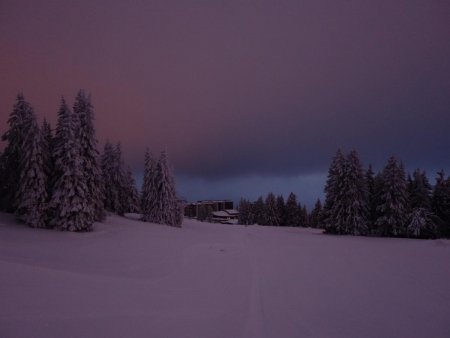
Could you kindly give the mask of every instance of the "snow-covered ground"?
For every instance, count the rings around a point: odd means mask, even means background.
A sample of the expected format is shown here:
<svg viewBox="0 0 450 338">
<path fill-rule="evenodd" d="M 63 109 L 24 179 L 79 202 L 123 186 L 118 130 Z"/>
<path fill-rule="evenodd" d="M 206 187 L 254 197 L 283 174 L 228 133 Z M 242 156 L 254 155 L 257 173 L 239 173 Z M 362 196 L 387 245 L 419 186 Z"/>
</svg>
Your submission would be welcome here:
<svg viewBox="0 0 450 338">
<path fill-rule="evenodd" d="M 377 337 L 450 337 L 450 242 L 446 240 L 425 241 L 418 240 L 328 236 L 309 229 L 209 224 L 185 219 L 182 229 L 145 223 L 113 216 L 102 224 L 96 224 L 94 232 L 81 234 L 31 229 L 15 224 L 12 215 L 0 214 L 0 337 L 208 337 Z"/>
</svg>

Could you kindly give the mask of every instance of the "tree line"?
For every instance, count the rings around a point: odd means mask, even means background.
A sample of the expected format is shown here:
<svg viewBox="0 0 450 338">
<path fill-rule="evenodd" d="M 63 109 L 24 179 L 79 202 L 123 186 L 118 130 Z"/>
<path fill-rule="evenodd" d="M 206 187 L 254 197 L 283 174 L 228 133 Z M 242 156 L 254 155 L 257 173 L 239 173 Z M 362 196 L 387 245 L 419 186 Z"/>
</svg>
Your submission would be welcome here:
<svg viewBox="0 0 450 338">
<path fill-rule="evenodd" d="M 354 150 L 345 155 L 342 151 L 338 150 L 329 168 L 325 189 L 325 201 L 323 210 L 320 217 L 320 224 L 327 233 L 338 234 L 369 235 L 396 237 L 434 238 L 450 236 L 450 179 L 446 178 L 443 171 L 438 172 L 435 185 L 430 185 L 425 171 L 417 169 L 411 174 L 406 174 L 403 164 L 395 156 L 391 156 L 382 170 L 375 174 L 371 166 L 365 170 L 361 163 L 358 153 Z"/>
<path fill-rule="evenodd" d="M 265 200 L 261 195 L 257 200 L 252 202 L 246 199 L 241 199 L 238 206 L 239 214 L 239 224 L 248 225 L 254 224 L 280 226 L 288 226 L 317 227 L 314 216 L 314 211 L 309 216 L 306 206 L 297 201 L 297 197 L 292 191 L 285 202 L 283 195 L 276 196 L 271 192 L 267 194 Z"/>
<path fill-rule="evenodd" d="M 9 128 L 2 136 L 2 140 L 6 142 L 6 147 L 0 155 L 0 210 L 15 213 L 17 217 L 31 227 L 40 228 L 54 228 L 71 231 L 90 231 L 94 222 L 104 220 L 107 210 L 121 215 L 128 212 L 141 212 L 143 221 L 159 223 L 181 227 L 182 211 L 175 192 L 175 184 L 168 164 L 167 155 L 164 150 L 157 160 L 147 151 L 146 155 L 144 181 L 141 194 L 138 193 L 133 176 L 129 168 L 125 171 L 120 143 L 114 146 L 107 140 L 102 154 L 97 150 L 98 142 L 95 135 L 94 122 L 94 113 L 90 95 L 81 90 L 77 94 L 72 110 L 62 97 L 58 112 L 57 126 L 54 132 L 46 120 L 39 126 L 34 110 L 21 93 L 17 95 L 16 102 L 8 120 Z"/>
<path fill-rule="evenodd" d="M 430 184 L 425 171 L 417 169 L 411 174 L 406 174 L 403 164 L 395 156 L 390 157 L 381 172 L 375 173 L 370 164 L 367 170 L 363 168 L 358 153 L 354 150 L 345 155 L 339 148 L 331 163 L 324 190 L 325 194 L 324 205 L 318 198 L 310 214 L 297 200 L 295 194 L 291 192 L 285 204 L 283 196 L 269 193 L 265 199 L 259 197 L 257 201 L 252 202 L 242 198 L 239 203 L 239 224 L 252 224 L 282 226 L 299 226 L 325 229 L 325 233 L 347 235 L 360 235 L 425 238 L 450 237 L 450 180 L 443 171 L 438 172 L 434 187 Z"/>
</svg>

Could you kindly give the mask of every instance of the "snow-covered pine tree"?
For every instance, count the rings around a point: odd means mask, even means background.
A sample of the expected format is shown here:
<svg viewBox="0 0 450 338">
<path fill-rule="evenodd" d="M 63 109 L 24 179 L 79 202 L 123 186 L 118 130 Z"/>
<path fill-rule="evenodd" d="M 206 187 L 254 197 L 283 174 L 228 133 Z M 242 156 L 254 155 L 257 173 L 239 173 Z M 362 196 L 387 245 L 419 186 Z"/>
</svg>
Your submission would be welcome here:
<svg viewBox="0 0 450 338">
<path fill-rule="evenodd" d="M 286 222 L 286 213 L 285 209 L 286 209 L 285 203 L 283 195 L 278 195 L 277 198 L 277 209 L 279 220 L 279 224 L 280 226 L 284 226 L 286 225 L 285 220 Z"/>
<path fill-rule="evenodd" d="M 300 224 L 300 218 L 297 199 L 296 195 L 292 192 L 291 192 L 288 197 L 288 198 L 286 202 L 286 209 L 285 207 L 286 217 L 285 222 L 286 226 L 299 226 Z"/>
<path fill-rule="evenodd" d="M 2 154 L 2 172 L 0 176 L 2 177 L 2 184 L 0 187 L 0 206 L 1 210 L 9 212 L 14 212 L 17 206 L 16 199 L 17 188 L 20 178 L 20 158 L 23 151 L 25 140 L 32 118 L 34 114 L 31 106 L 25 99 L 22 93 L 18 93 L 16 101 L 8 120 L 9 128 L 6 133 L 2 135 L 2 140 L 7 142 L 6 146 Z"/>
<path fill-rule="evenodd" d="M 121 145 L 119 142 L 114 149 L 114 156 L 115 160 L 114 162 L 115 166 L 113 172 L 113 181 L 116 186 L 118 193 L 119 200 L 115 210 L 118 214 L 123 216 L 125 212 L 129 211 L 129 194 L 128 196 L 129 190 L 127 185 L 127 181 L 126 174 L 124 168 L 124 164 L 122 158 L 122 154 Z"/>
<path fill-rule="evenodd" d="M 436 238 L 437 234 L 437 226 L 434 219 L 435 216 L 429 210 L 425 208 L 418 207 L 414 208 L 410 216 L 410 220 L 409 224 L 407 228 L 407 232 L 408 236 L 412 237 L 423 238 Z"/>
<path fill-rule="evenodd" d="M 212 220 L 212 212 L 214 211 L 211 205 L 207 204 L 208 205 L 202 204 L 198 207 L 197 221 L 198 220 L 204 222 L 204 221 L 211 222 Z"/>
<path fill-rule="evenodd" d="M 23 147 L 20 154 L 20 179 L 18 183 L 16 199 L 17 203 L 16 215 L 30 227 L 39 228 L 46 228 L 47 190 L 47 176 L 45 172 L 45 166 L 44 143 L 43 136 L 37 123 L 35 113 L 31 114 L 29 124 L 25 130 L 23 130 L 25 137 Z"/>
<path fill-rule="evenodd" d="M 345 209 L 340 213 L 346 215 L 344 219 L 345 228 L 340 231 L 343 233 L 357 235 L 362 235 L 367 234 L 368 230 L 367 221 L 368 214 L 367 201 L 367 192 L 364 174 L 358 153 L 354 150 L 349 153 L 347 158 L 347 162 L 344 185 L 344 199 L 342 204 Z"/>
<path fill-rule="evenodd" d="M 118 203 L 119 198 L 117 190 L 115 185 L 113 181 L 113 172 L 115 169 L 115 159 L 114 150 L 112 144 L 107 140 L 105 143 L 101 159 L 102 180 L 104 184 L 103 187 L 103 197 L 104 195 L 103 203 L 106 210 L 110 211 L 114 211 L 115 207 Z"/>
<path fill-rule="evenodd" d="M 413 193 L 414 188 L 414 184 L 411 176 L 408 172 L 406 180 L 406 185 L 408 201 L 409 204 L 407 205 L 410 207 L 412 203 L 411 202 L 411 197 Z"/>
<path fill-rule="evenodd" d="M 79 124 L 79 128 L 76 135 L 81 151 L 82 170 L 85 181 L 88 188 L 88 193 L 86 197 L 88 203 L 92 205 L 93 217 L 94 221 L 100 221 L 105 218 L 105 214 L 103 202 L 103 198 L 102 173 L 99 164 L 99 153 L 97 149 L 97 141 L 95 135 L 95 131 L 93 123 L 94 118 L 94 114 L 90 96 L 86 96 L 84 91 L 80 90 L 76 97 L 73 110 L 74 114 L 78 115 Z"/>
<path fill-rule="evenodd" d="M 408 230 L 408 235 L 410 236 L 422 238 L 434 238 L 437 234 L 436 216 L 432 213 L 431 206 L 431 194 L 432 190 L 425 172 L 418 169 L 416 169 L 413 173 L 412 177 L 408 174 L 407 187 L 410 211 Z"/>
<path fill-rule="evenodd" d="M 370 227 L 370 233 L 374 235 L 378 235 L 382 233 L 382 231 L 376 221 L 381 215 L 380 211 L 378 210 L 378 206 L 382 204 L 383 198 L 382 200 L 384 182 L 381 171 L 374 176 L 374 190 L 372 202 L 374 210 L 372 215 L 373 219 L 373 220 Z"/>
<path fill-rule="evenodd" d="M 253 207 L 254 219 L 255 223 L 259 225 L 263 225 L 266 224 L 265 215 L 265 205 L 264 200 L 262 196 L 261 196 L 253 203 Z"/>
<path fill-rule="evenodd" d="M 367 191 L 367 224 L 369 233 L 373 231 L 375 226 L 374 226 L 376 219 L 376 209 L 377 205 L 376 200 L 376 188 L 375 175 L 371 165 L 370 164 L 365 174 L 365 183 Z"/>
<path fill-rule="evenodd" d="M 337 233 L 338 231 L 337 225 L 336 223 L 335 204 L 340 198 L 339 194 L 341 191 L 344 178 L 345 162 L 346 162 L 345 157 L 340 148 L 338 150 L 333 158 L 328 171 L 328 175 L 326 183 L 324 190 L 325 194 L 325 200 L 323 208 L 323 223 L 326 233 Z"/>
<path fill-rule="evenodd" d="M 322 205 L 320 199 L 317 199 L 314 207 L 310 214 L 310 218 L 309 216 L 310 222 L 309 221 L 310 225 L 313 228 L 319 228 L 323 227 L 321 225 Z"/>
<path fill-rule="evenodd" d="M 51 213 L 52 218 L 50 224 L 62 230 L 73 231 L 91 231 L 93 222 L 93 206 L 89 203 L 87 198 L 89 190 L 86 184 L 83 169 L 83 161 L 81 157 L 81 150 L 76 134 L 79 129 L 79 124 L 78 115 L 72 113 L 63 98 L 58 114 L 58 122 L 56 131 L 53 156 L 55 163 L 55 174 L 56 180 L 53 188 L 53 192 L 50 203 Z"/>
<path fill-rule="evenodd" d="M 252 204 L 247 199 L 241 198 L 239 202 L 238 211 L 239 209 L 239 224 L 244 225 L 250 225 L 254 224 L 254 219 L 252 211 Z"/>
<path fill-rule="evenodd" d="M 117 214 L 122 215 L 130 209 L 129 202 L 129 189 L 127 185 L 127 179 L 124 172 L 122 158 L 121 147 L 118 143 L 114 148 L 108 140 L 105 144 L 103 153 L 101 159 L 102 180 L 104 183 L 104 204 L 106 209 Z"/>
<path fill-rule="evenodd" d="M 416 169 L 413 173 L 412 178 L 408 175 L 408 184 L 409 202 L 411 209 L 422 208 L 426 209 L 431 211 L 431 202 L 432 188 L 430 184 L 426 175 L 425 171 L 421 171 L 420 169 Z"/>
<path fill-rule="evenodd" d="M 125 188 L 126 188 L 127 201 L 126 206 L 126 212 L 137 213 L 140 211 L 140 199 L 138 191 L 136 187 L 136 183 L 130 168 L 127 169 L 125 178 L 126 184 Z"/>
<path fill-rule="evenodd" d="M 265 221 L 264 225 L 268 225 L 277 226 L 279 225 L 279 218 L 278 214 L 277 203 L 275 195 L 271 192 L 267 195 L 265 202 Z"/>
<path fill-rule="evenodd" d="M 351 151 L 347 158 L 340 159 L 340 166 L 334 180 L 329 179 L 334 185 L 331 190 L 333 197 L 332 203 L 329 202 L 327 212 L 328 232 L 340 234 L 350 234 L 357 235 L 366 234 L 368 230 L 367 223 L 367 195 L 364 175 L 357 151 Z M 339 151 L 336 158 L 340 158 Z"/>
<path fill-rule="evenodd" d="M 44 169 L 47 179 L 47 189 L 46 187 L 48 198 L 51 198 L 52 181 L 49 177 L 53 176 L 54 169 L 53 156 L 52 158 L 53 148 L 53 142 L 54 144 L 52 130 L 50 125 L 45 118 L 41 127 L 41 131 L 43 142 Z"/>
<path fill-rule="evenodd" d="M 308 212 L 305 204 L 302 206 L 300 202 L 298 205 L 298 206 L 300 221 L 300 226 L 305 227 L 309 227 L 309 221 Z"/>
<path fill-rule="evenodd" d="M 0 150 L 0 194 L 3 190 L 4 180 L 3 176 L 4 174 L 4 161 L 3 154 Z M 0 210 L 2 210 L 1 207 L 1 197 L 0 200 Z"/>
<path fill-rule="evenodd" d="M 443 237 L 450 238 L 450 179 L 446 179 L 444 171 L 441 171 L 437 173 L 436 183 L 433 190 L 432 201 L 432 210 L 437 217 L 438 228 L 439 230 L 439 235 Z"/>
<path fill-rule="evenodd" d="M 150 218 L 151 222 L 173 226 L 180 227 L 183 219 L 182 207 L 179 202 L 176 193 L 174 180 L 171 172 L 169 166 L 166 152 L 162 151 L 158 162 L 156 168 L 156 208 L 151 211 Z"/>
<path fill-rule="evenodd" d="M 142 187 L 141 192 L 141 204 L 142 220 L 146 222 L 150 222 L 154 219 L 153 215 L 156 211 L 157 207 L 157 195 L 156 174 L 157 162 L 155 158 L 151 152 L 147 148 L 145 155 L 145 160 L 144 175 Z"/>
<path fill-rule="evenodd" d="M 406 236 L 408 203 L 407 198 L 406 180 L 403 165 L 398 163 L 397 159 L 393 156 L 389 158 L 389 159 L 381 174 L 381 191 L 377 208 L 378 217 L 375 223 L 380 234 L 384 236 Z"/>
<path fill-rule="evenodd" d="M 338 182 L 337 180 L 338 185 L 335 191 L 335 199 L 333 203 L 332 207 L 329 211 L 329 216 L 330 224 L 332 224 L 333 230 L 331 233 L 340 234 L 350 234 L 350 227 L 347 222 L 349 214 L 348 212 L 350 208 L 348 198 L 348 188 L 349 190 L 348 181 L 349 164 L 347 158 L 344 158 L 344 161 L 342 165 L 342 170 L 339 177 Z"/>
</svg>

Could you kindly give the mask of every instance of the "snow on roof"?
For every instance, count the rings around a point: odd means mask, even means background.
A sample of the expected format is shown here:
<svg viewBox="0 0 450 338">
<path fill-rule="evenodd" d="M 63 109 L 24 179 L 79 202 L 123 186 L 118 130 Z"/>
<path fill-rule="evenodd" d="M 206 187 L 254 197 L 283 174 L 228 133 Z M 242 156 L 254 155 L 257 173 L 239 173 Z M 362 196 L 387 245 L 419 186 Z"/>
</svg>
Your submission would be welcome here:
<svg viewBox="0 0 450 338">
<path fill-rule="evenodd" d="M 214 217 L 225 217 L 236 216 L 240 213 L 237 210 L 233 209 L 229 209 L 225 210 L 211 212 Z"/>
<path fill-rule="evenodd" d="M 229 214 L 225 211 L 224 210 L 222 211 L 218 211 L 212 212 L 213 217 L 228 217 L 231 215 Z"/>
</svg>

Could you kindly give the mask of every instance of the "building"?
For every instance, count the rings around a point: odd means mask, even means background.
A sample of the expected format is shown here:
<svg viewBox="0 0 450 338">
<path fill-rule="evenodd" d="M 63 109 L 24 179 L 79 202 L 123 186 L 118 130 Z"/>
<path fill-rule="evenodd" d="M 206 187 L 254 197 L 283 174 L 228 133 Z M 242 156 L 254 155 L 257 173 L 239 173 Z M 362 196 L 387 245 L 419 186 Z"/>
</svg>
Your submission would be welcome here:
<svg viewBox="0 0 450 338">
<path fill-rule="evenodd" d="M 236 224 L 238 223 L 239 213 L 237 210 L 233 209 L 224 209 L 226 210 L 217 211 L 213 211 L 212 214 L 211 220 L 213 223 L 232 224 Z"/>
<path fill-rule="evenodd" d="M 233 210 L 236 212 L 234 209 L 233 201 L 229 200 L 203 200 L 192 203 L 185 204 L 184 213 L 185 217 L 191 218 L 195 218 L 201 220 L 207 220 L 212 221 L 213 217 L 213 213 L 226 210 Z"/>
</svg>

